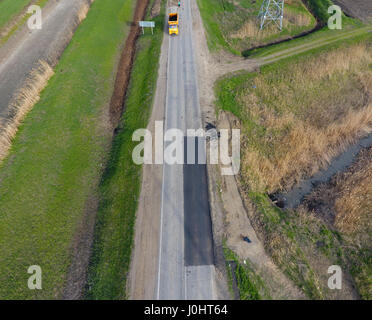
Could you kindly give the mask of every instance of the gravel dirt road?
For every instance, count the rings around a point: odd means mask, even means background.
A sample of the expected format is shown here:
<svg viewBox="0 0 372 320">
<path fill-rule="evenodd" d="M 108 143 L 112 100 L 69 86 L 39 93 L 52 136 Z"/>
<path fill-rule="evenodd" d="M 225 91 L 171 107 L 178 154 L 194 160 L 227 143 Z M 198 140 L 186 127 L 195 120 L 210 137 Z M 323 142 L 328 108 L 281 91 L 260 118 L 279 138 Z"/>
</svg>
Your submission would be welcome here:
<svg viewBox="0 0 372 320">
<path fill-rule="evenodd" d="M 372 20 L 372 1 L 370 0 L 334 0 L 334 3 L 338 4 L 346 14 L 352 17 L 357 18 L 358 18 L 363 21 L 367 21 L 371 22 Z"/>
<path fill-rule="evenodd" d="M 73 33 L 80 21 L 79 15 L 90 1 L 88 0 L 69 0 L 59 1 L 53 0 L 42 10 L 43 24 L 41 30 L 29 30 L 26 24 L 12 39 L 0 48 L 0 118 L 5 119 L 9 116 L 9 108 L 12 100 L 17 92 L 24 84 L 24 82 L 32 69 L 36 67 L 39 61 L 46 61 L 49 65 L 54 66 L 62 52 L 69 42 L 72 37 Z"/>
</svg>

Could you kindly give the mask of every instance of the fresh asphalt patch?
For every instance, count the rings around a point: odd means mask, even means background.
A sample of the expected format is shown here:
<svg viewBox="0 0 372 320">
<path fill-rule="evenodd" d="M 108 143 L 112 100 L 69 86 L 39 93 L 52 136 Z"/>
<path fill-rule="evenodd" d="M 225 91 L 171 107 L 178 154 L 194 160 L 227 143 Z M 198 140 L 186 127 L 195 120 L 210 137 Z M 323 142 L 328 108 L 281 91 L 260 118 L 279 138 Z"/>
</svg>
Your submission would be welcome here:
<svg viewBox="0 0 372 320">
<path fill-rule="evenodd" d="M 202 138 L 185 137 L 184 152 L 185 163 L 183 168 L 184 182 L 184 238 L 185 266 L 214 265 L 213 244 L 213 240 L 211 220 L 208 192 L 208 185 L 206 164 L 198 164 L 197 160 L 199 156 L 198 148 L 200 144 L 199 139 Z M 188 160 L 192 159 L 195 154 L 195 164 L 189 164 Z"/>
</svg>

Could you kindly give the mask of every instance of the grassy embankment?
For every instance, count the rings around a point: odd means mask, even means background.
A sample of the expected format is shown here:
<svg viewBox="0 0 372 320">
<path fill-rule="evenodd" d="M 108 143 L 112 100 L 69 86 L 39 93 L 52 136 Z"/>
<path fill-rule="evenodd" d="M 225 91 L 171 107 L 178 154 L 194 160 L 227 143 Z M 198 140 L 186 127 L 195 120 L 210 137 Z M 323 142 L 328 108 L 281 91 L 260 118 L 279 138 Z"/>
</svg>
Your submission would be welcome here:
<svg viewBox="0 0 372 320">
<path fill-rule="evenodd" d="M 233 2 L 226 0 L 198 0 L 198 4 L 207 34 L 207 40 L 209 48 L 213 51 L 221 49 L 227 50 L 239 55 L 243 52 L 248 49 L 291 37 L 314 28 L 316 24 L 316 20 L 310 13 L 300 0 L 293 0 L 286 3 L 286 7 L 283 23 L 283 30 L 281 31 L 273 24 L 261 31 L 259 29 L 259 23 L 257 19 L 261 4 L 260 1 L 253 2 L 249 0 L 242 0 Z"/>
<path fill-rule="evenodd" d="M 293 40 L 262 48 L 252 49 L 254 47 L 268 44 L 292 37 L 315 28 L 316 21 L 301 1 L 294 1 L 286 2 L 285 7 L 284 27 L 282 32 L 278 31 L 272 26 L 263 31 L 257 32 L 258 22 L 256 19 L 261 2 L 257 1 L 253 4 L 250 0 L 241 1 L 234 4 L 227 0 L 198 0 L 198 4 L 206 31 L 208 46 L 211 51 L 226 50 L 238 55 L 257 57 L 264 57 L 295 46 L 306 45 L 312 42 L 321 41 L 326 38 L 341 37 L 352 30 L 360 28 L 364 26 L 360 21 L 343 16 L 342 25 L 342 30 L 329 30 L 326 26 L 329 17 L 328 8 L 333 3 L 329 0 L 324 1 L 314 0 L 306 0 L 306 5 L 311 11 L 319 22 L 320 29 L 304 37 L 297 38 Z"/>
<path fill-rule="evenodd" d="M 132 141 L 132 133 L 139 128 L 146 128 L 151 112 L 156 86 L 158 62 L 163 34 L 165 7 L 165 1 L 162 1 L 162 7 L 160 15 L 152 19 L 156 24 L 153 36 L 148 29 L 145 35 L 141 35 L 138 41 L 136 55 L 132 71 L 131 79 L 125 103 L 125 111 L 120 122 L 113 144 L 108 165 L 100 183 L 100 203 L 96 227 L 92 258 L 90 267 L 86 298 L 91 299 L 125 299 L 127 274 L 129 270 L 134 233 L 135 215 L 137 208 L 141 182 L 141 166 L 135 165 L 132 160 L 132 150 L 138 144 Z M 150 1 L 149 12 L 153 1 Z"/>
<path fill-rule="evenodd" d="M 71 249 L 76 233 L 91 200 L 96 197 L 99 182 L 112 136 L 108 124 L 107 114 L 115 77 L 115 70 L 123 43 L 128 33 L 135 2 L 131 0 L 113 1 L 96 0 L 86 18 L 76 32 L 71 42 L 63 54 L 47 87 L 42 93 L 39 101 L 25 119 L 17 134 L 9 155 L 3 162 L 0 169 L 0 281 L 0 298 L 5 299 L 23 299 L 60 298 L 71 260 Z M 27 267 L 37 264 L 42 268 L 43 290 L 28 290 L 27 285 Z"/>
<path fill-rule="evenodd" d="M 39 0 L 35 1 L 31 0 L 2 0 L 0 3 L 0 45 L 6 42 L 10 37 L 20 26 L 24 24 L 31 15 L 27 13 L 21 16 L 18 20 L 14 21 L 12 25 L 7 28 L 8 24 L 19 15 L 21 15 L 27 5 L 31 5 L 32 4 L 40 6 L 41 8 L 44 7 L 49 0 Z"/>
<path fill-rule="evenodd" d="M 371 36 L 365 35 L 342 44 L 342 48 L 336 46 L 314 50 L 302 55 L 263 67 L 260 74 L 243 73 L 220 80 L 217 84 L 216 89 L 218 108 L 230 112 L 240 119 L 242 132 L 242 166 L 239 180 L 247 205 L 253 209 L 248 211 L 255 228 L 263 234 L 266 248 L 274 260 L 291 279 L 311 298 L 331 298 L 333 294 L 327 287 L 326 265 L 339 264 L 354 275 L 351 265 L 357 263 L 358 255 L 351 256 L 347 246 L 356 247 L 356 243 L 343 236 L 342 232 L 328 227 L 324 221 L 313 215 L 308 215 L 302 210 L 284 211 L 272 205 L 266 193 L 290 188 L 300 179 L 310 175 L 326 165 L 331 158 L 342 151 L 346 146 L 369 132 L 372 124 L 372 104 L 370 100 L 372 77 L 371 65 L 372 61 Z"/>
<path fill-rule="evenodd" d="M 330 0 L 304 0 L 304 2 L 317 19 L 319 25 L 319 29 L 305 36 L 294 39 L 271 46 L 250 50 L 246 50 L 243 55 L 256 58 L 261 57 L 265 57 L 273 54 L 277 54 L 282 51 L 290 49 L 297 46 L 306 46 L 312 43 L 324 41 L 324 45 L 327 45 L 327 42 L 333 41 L 339 38 L 345 37 L 349 33 L 355 33 L 355 37 L 359 34 L 367 31 L 362 29 L 365 28 L 365 24 L 358 20 L 342 15 L 342 29 L 340 30 L 336 29 L 332 30 L 327 27 L 328 19 L 332 15 L 328 14 L 328 8 L 334 3 Z"/>
</svg>

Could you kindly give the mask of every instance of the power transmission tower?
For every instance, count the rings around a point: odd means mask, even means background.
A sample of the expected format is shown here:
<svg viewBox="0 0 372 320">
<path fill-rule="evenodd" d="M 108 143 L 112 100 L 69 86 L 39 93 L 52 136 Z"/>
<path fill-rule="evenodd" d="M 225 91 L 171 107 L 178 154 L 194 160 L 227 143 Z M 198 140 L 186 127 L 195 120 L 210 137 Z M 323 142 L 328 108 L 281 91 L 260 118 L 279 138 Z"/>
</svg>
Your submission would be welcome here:
<svg viewBox="0 0 372 320">
<path fill-rule="evenodd" d="M 277 25 L 280 30 L 282 30 L 283 23 L 284 1 L 285 0 L 263 0 L 258 17 L 260 21 L 260 28 L 261 30 L 266 26 L 272 22 L 273 22 Z"/>
</svg>

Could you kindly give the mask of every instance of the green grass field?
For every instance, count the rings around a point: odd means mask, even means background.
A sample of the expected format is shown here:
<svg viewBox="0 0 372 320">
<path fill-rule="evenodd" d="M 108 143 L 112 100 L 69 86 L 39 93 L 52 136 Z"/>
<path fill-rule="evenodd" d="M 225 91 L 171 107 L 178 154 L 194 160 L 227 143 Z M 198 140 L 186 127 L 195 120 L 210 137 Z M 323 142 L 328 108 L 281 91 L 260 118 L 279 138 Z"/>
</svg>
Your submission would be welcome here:
<svg viewBox="0 0 372 320">
<path fill-rule="evenodd" d="M 19 130 L 10 153 L 0 168 L 0 258 L 0 299 L 21 299 L 60 298 L 70 263 L 72 242 L 80 222 L 92 196 L 97 196 L 98 186 L 106 160 L 111 141 L 111 135 L 105 126 L 106 114 L 112 93 L 115 76 L 115 70 L 123 43 L 128 33 L 135 3 L 131 0 L 118 0 L 112 1 L 96 0 L 93 4 L 88 16 L 77 30 L 71 42 L 65 51 L 46 89 L 42 92 L 40 100 L 26 118 Z M 40 265 L 43 273 L 43 290 L 28 290 L 27 285 L 27 268 L 31 265 Z"/>
<path fill-rule="evenodd" d="M 90 267 L 86 299 L 126 299 L 126 282 L 129 269 L 133 241 L 135 218 L 140 190 L 142 167 L 133 163 L 132 156 L 132 151 L 136 144 L 132 139 L 132 133 L 139 128 L 146 128 L 151 113 L 154 95 L 156 89 L 157 69 L 163 35 L 165 2 L 163 0 L 161 14 L 153 19 L 157 23 L 153 36 L 148 29 L 146 34 L 139 37 L 137 51 L 133 67 L 129 89 L 125 103 L 125 112 L 122 118 L 116 135 L 113 140 L 113 144 L 107 169 L 103 176 L 100 186 L 100 202 L 93 249 L 93 254 Z"/>
</svg>

